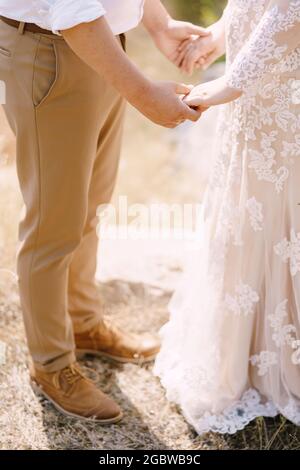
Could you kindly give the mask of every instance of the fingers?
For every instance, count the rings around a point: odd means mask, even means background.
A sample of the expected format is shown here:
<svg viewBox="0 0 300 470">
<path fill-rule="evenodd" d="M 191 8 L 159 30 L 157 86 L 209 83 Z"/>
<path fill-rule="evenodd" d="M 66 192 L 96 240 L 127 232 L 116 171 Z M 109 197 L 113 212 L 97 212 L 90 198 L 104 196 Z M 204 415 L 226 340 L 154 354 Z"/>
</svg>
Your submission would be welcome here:
<svg viewBox="0 0 300 470">
<path fill-rule="evenodd" d="M 201 54 L 200 46 L 198 42 L 193 40 L 189 40 L 191 41 L 186 42 L 185 46 L 180 48 L 180 51 L 178 48 L 178 54 L 176 62 L 178 63 L 181 68 L 183 63 L 183 62 L 190 54 L 197 55 L 198 59 Z"/>
<path fill-rule="evenodd" d="M 178 52 L 177 55 L 176 59 L 174 60 L 174 64 L 179 68 L 181 68 L 183 60 L 184 60 L 186 54 L 186 50 L 184 48 L 183 50 Z"/>
<path fill-rule="evenodd" d="M 218 57 L 216 50 L 214 50 L 205 56 L 201 57 L 200 61 L 201 61 L 200 63 L 202 70 L 206 70 L 211 64 L 215 62 L 215 61 Z"/>
<path fill-rule="evenodd" d="M 211 41 L 206 38 L 186 41 L 178 48 L 176 52 L 176 56 L 173 61 L 175 65 L 188 74 L 192 74 L 195 68 L 205 69 L 217 58 L 217 54 L 215 49 Z"/>
<path fill-rule="evenodd" d="M 189 95 L 184 98 L 184 103 L 190 107 L 197 107 L 195 108 L 202 107 L 208 107 L 207 104 L 205 97 L 204 97 L 199 94 L 200 95 Z"/>
<path fill-rule="evenodd" d="M 188 95 L 193 89 L 194 88 L 193 85 L 188 85 L 175 83 L 175 93 L 179 95 Z"/>
<path fill-rule="evenodd" d="M 198 36 L 205 37 L 211 35 L 211 32 L 202 27 L 201 27 L 191 23 L 186 26 L 186 30 L 187 34 L 194 34 Z"/>
<path fill-rule="evenodd" d="M 199 62 L 199 67 L 197 68 L 200 68 L 200 64 L 201 58 L 199 58 L 200 53 L 197 47 L 191 47 L 184 50 L 183 50 L 179 53 L 174 63 L 183 71 L 190 75 L 193 73 L 194 69 L 197 65 Z"/>
<path fill-rule="evenodd" d="M 181 66 L 182 70 L 183 70 L 190 75 L 192 74 L 197 63 L 199 59 L 199 53 L 197 49 L 198 48 L 191 48 L 186 54 L 182 62 Z"/>
<path fill-rule="evenodd" d="M 187 120 L 195 122 L 198 121 L 202 114 L 202 112 L 201 108 L 197 109 L 193 109 L 190 107 L 186 105 L 185 107 L 184 114 L 184 120 Z"/>
<path fill-rule="evenodd" d="M 173 52 L 168 55 L 168 59 L 174 64 L 177 65 L 177 63 L 178 57 L 180 53 L 179 51 L 175 49 Z"/>
<path fill-rule="evenodd" d="M 208 56 L 206 55 L 205 55 L 201 57 L 200 58 L 198 61 L 199 66 L 201 67 L 205 66 L 205 65 L 207 61 Z"/>
<path fill-rule="evenodd" d="M 195 67 L 198 71 L 199 69 L 203 71 L 207 69 L 206 64 L 207 56 L 203 56 L 198 59 L 199 60 L 195 63 Z"/>
<path fill-rule="evenodd" d="M 208 69 L 212 63 L 216 62 L 215 61 L 218 57 L 218 55 L 215 50 L 207 54 L 201 55 L 201 57 L 197 54 L 192 51 L 186 55 L 181 64 L 181 69 L 190 74 L 192 73 L 195 68 L 200 69 L 204 71 Z"/>
<path fill-rule="evenodd" d="M 190 44 L 190 43 L 194 38 L 195 40 L 195 37 L 191 37 L 191 38 L 186 39 L 183 41 L 182 42 L 178 48 L 179 53 L 180 52 L 184 49 L 185 49 L 188 44 Z"/>
</svg>

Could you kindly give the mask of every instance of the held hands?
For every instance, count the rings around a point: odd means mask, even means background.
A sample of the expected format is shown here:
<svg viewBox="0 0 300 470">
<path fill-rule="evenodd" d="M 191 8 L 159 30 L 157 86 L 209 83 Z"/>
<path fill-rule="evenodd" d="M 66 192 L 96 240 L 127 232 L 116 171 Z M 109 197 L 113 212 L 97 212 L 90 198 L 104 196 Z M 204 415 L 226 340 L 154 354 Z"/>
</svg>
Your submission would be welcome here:
<svg viewBox="0 0 300 470">
<path fill-rule="evenodd" d="M 197 68 L 206 69 L 216 60 L 225 53 L 225 45 L 224 22 L 223 17 L 219 21 L 206 30 L 210 34 L 202 35 L 192 34 L 189 38 L 181 42 L 176 52 L 172 57 L 175 64 L 182 70 L 190 74 Z M 227 83 L 226 76 L 220 78 L 197 86 L 192 89 L 189 94 L 184 97 L 183 102 L 192 108 L 203 112 L 210 107 L 230 102 L 238 98 L 242 95 L 242 91 L 231 88 Z"/>
<path fill-rule="evenodd" d="M 158 48 L 168 59 L 184 72 L 192 74 L 195 68 L 205 70 L 215 61 L 225 53 L 225 40 L 223 18 L 207 29 L 182 21 L 177 21 L 170 18 L 163 29 L 159 29 L 150 32 Z"/>
<path fill-rule="evenodd" d="M 189 44 L 197 39 L 207 38 L 211 35 L 210 31 L 203 28 L 184 21 L 177 21 L 169 18 L 164 28 L 151 31 L 151 34 L 156 45 L 161 52 L 173 63 L 177 65 L 178 56 L 179 52 L 183 51 Z"/>
<path fill-rule="evenodd" d="M 149 87 L 140 99 L 137 107 L 144 115 L 155 123 L 172 129 L 187 120 L 193 121 L 197 121 L 205 110 L 212 106 L 218 105 L 230 102 L 238 98 L 242 95 L 242 91 L 234 89 L 228 86 L 225 75 L 220 78 L 194 87 L 172 82 L 151 82 Z"/>
<path fill-rule="evenodd" d="M 174 63 L 183 71 L 189 74 L 192 74 L 195 68 L 205 70 L 214 62 L 225 53 L 225 39 L 223 19 L 221 19 L 206 30 L 209 34 L 205 36 L 193 35 L 189 38 L 181 43 L 181 44 L 178 48 Z"/>
<path fill-rule="evenodd" d="M 187 120 L 196 121 L 200 118 L 202 113 L 211 106 L 229 102 L 234 100 L 241 96 L 242 92 L 228 87 L 225 76 L 218 79 L 195 87 L 177 84 L 172 82 L 151 82 L 143 97 L 139 96 L 139 102 L 136 107 L 147 117 L 154 122 L 165 127 L 173 128 Z M 157 46 L 165 56 L 182 70 L 191 74 L 195 68 L 205 69 L 225 52 L 224 25 L 222 19 L 206 30 L 198 26 L 168 18 L 163 28 L 148 28 Z"/>
<path fill-rule="evenodd" d="M 203 110 L 203 108 L 208 108 L 212 106 L 223 104 L 230 102 L 238 98 L 242 95 L 242 91 L 229 87 L 225 76 L 222 76 L 221 78 L 208 82 L 199 85 L 193 88 L 189 95 L 184 98 L 184 102 L 191 107 L 195 109 L 199 107 Z"/>
<path fill-rule="evenodd" d="M 173 82 L 151 82 L 149 88 L 145 92 L 144 98 L 139 103 L 138 109 L 148 118 L 153 122 L 159 125 L 169 128 L 173 128 L 186 121 L 187 120 L 196 122 L 201 117 L 202 111 L 200 106 L 195 109 L 188 106 L 182 99 L 189 94 L 193 87 L 182 84 L 178 84 Z"/>
</svg>

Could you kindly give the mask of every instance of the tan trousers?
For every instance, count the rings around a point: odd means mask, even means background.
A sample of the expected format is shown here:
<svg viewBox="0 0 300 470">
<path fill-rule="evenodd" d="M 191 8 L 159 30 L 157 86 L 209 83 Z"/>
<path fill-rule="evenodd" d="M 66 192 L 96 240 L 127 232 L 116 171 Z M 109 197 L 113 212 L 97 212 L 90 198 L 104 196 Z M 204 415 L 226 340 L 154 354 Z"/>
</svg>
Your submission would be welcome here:
<svg viewBox="0 0 300 470">
<path fill-rule="evenodd" d="M 124 114 L 124 101 L 115 90 L 79 59 L 61 37 L 20 31 L 0 21 L 0 79 L 5 81 L 7 92 L 5 110 L 9 122 L 16 136 L 17 144 L 17 171 L 26 211 L 20 223 L 19 234 L 21 243 L 18 255 L 17 268 L 21 302 L 30 353 L 37 367 L 50 372 L 59 370 L 75 360 L 73 330 L 84 331 L 98 322 L 102 315 L 100 299 L 94 280 L 97 253 L 96 210 L 98 205 L 109 202 L 114 188 L 118 166 Z"/>
</svg>

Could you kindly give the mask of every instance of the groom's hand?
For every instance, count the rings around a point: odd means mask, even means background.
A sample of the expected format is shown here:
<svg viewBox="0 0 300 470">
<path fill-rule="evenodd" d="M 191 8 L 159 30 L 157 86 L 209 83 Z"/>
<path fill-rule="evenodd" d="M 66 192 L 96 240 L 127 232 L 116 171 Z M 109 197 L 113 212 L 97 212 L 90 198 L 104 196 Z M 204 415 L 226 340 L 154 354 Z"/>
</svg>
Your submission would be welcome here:
<svg viewBox="0 0 300 470">
<path fill-rule="evenodd" d="M 191 23 L 172 19 L 165 8 L 159 0 L 145 0 L 143 23 L 146 28 L 152 37 L 157 47 L 170 61 L 176 65 L 176 61 L 178 57 L 179 50 L 181 46 L 196 36 L 197 37 L 207 37 L 212 33 L 199 26 L 194 25 Z"/>
<path fill-rule="evenodd" d="M 149 119 L 156 124 L 169 128 L 173 128 L 187 120 L 196 121 L 201 117 L 202 111 L 200 108 L 195 110 L 188 106 L 182 99 L 189 94 L 192 88 L 193 87 L 182 84 L 178 84 L 173 82 L 150 82 L 149 88 L 145 92 L 144 94 L 137 97 L 137 102 L 133 103 L 136 108 Z"/>
<path fill-rule="evenodd" d="M 158 48 L 172 63 L 177 64 L 178 53 L 181 45 L 185 44 L 186 41 L 190 40 L 194 37 L 206 37 L 210 35 L 210 32 L 199 26 L 194 25 L 186 22 L 170 19 L 166 26 L 163 30 L 154 32 L 151 34 L 155 43 Z"/>
<path fill-rule="evenodd" d="M 192 109 L 181 99 L 190 92 L 191 87 L 170 82 L 154 82 L 146 77 L 129 59 L 114 36 L 107 23 L 103 17 L 89 23 L 83 23 L 72 28 L 62 31 L 62 35 L 70 47 L 81 59 L 114 87 L 131 104 L 152 121 L 166 127 L 174 127 L 186 120 L 196 121 L 201 115 L 201 111 Z"/>
</svg>

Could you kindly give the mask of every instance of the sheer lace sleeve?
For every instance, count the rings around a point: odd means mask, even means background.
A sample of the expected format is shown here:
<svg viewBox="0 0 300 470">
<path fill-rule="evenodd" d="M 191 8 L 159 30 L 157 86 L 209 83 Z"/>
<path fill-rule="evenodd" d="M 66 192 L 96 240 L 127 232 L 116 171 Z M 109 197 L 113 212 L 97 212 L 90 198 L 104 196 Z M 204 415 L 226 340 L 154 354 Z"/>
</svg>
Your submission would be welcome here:
<svg viewBox="0 0 300 470">
<path fill-rule="evenodd" d="M 272 72 L 272 68 L 286 56 L 300 45 L 300 0 L 271 0 L 261 20 L 251 35 L 248 41 L 237 55 L 227 73 L 227 81 L 228 85 L 235 89 L 244 90 L 253 86 L 257 86 L 266 73 Z"/>
</svg>

